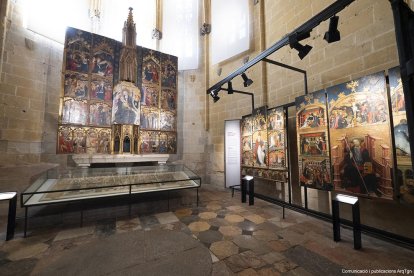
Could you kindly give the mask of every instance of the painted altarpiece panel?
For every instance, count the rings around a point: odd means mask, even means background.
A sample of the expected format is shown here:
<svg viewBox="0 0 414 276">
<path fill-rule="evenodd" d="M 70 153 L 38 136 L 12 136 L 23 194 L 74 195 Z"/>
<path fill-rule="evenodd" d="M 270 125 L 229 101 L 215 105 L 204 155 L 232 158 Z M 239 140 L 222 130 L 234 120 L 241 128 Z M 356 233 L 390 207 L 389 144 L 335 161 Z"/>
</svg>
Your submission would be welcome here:
<svg viewBox="0 0 414 276">
<path fill-rule="evenodd" d="M 141 121 L 141 129 L 159 130 L 159 114 L 160 113 L 158 108 L 151 107 L 147 107 L 143 106 L 141 109 L 141 115 L 140 113 L 141 118 L 140 123 Z"/>
<path fill-rule="evenodd" d="M 241 162 L 242 166 L 253 166 L 254 162 L 253 154 L 252 135 L 252 117 L 253 116 L 249 115 L 247 116 L 243 116 L 241 122 L 241 127 L 242 145 L 241 143 L 242 151 L 241 149 L 242 155 L 242 160 Z"/>
<path fill-rule="evenodd" d="M 267 125 L 268 145 L 268 163 L 270 169 L 283 169 L 287 167 L 286 158 L 286 151 L 287 153 L 285 142 L 285 130 L 284 125 L 285 119 L 285 115 L 283 107 L 268 109 L 267 119 L 268 127 Z"/>
<path fill-rule="evenodd" d="M 330 131 L 330 142 L 334 175 L 333 183 L 336 191 L 351 193 L 372 197 L 393 198 L 393 187 L 391 175 L 392 163 L 392 156 L 389 112 L 384 71 L 331 87 L 327 89 L 328 111 Z"/>
<path fill-rule="evenodd" d="M 175 119 L 176 119 L 175 113 L 170 111 L 163 111 L 163 109 L 160 113 L 160 120 L 159 127 L 161 130 L 168 131 L 175 131 L 176 127 L 176 123 Z"/>
<path fill-rule="evenodd" d="M 133 83 L 127 82 L 120 82 L 115 88 L 113 92 L 112 118 L 112 122 L 115 124 L 136 125 L 140 124 L 140 96 L 139 90 Z"/>
<path fill-rule="evenodd" d="M 65 124 L 69 124 L 86 125 L 88 122 L 88 105 L 86 100 L 78 100 L 71 98 L 64 98 L 63 103 L 63 108 L 62 106 L 63 111 L 62 118 L 62 123 Z"/>
<path fill-rule="evenodd" d="M 73 131 L 71 127 L 67 126 L 59 126 L 58 133 L 58 148 L 57 152 L 65 154 L 70 153 L 74 153 L 73 140 Z"/>
<path fill-rule="evenodd" d="M 161 53 L 161 86 L 164 88 L 176 89 L 177 85 L 177 70 L 178 58 L 176 57 Z"/>
<path fill-rule="evenodd" d="M 159 151 L 159 132 L 155 131 L 141 131 L 140 136 L 140 152 L 143 153 L 158 153 Z"/>
<path fill-rule="evenodd" d="M 254 110 L 252 118 L 252 132 L 253 154 L 253 161 L 254 159 L 253 166 L 255 167 L 259 167 L 263 168 L 268 166 L 268 160 L 267 156 L 268 154 L 267 131 L 267 107 L 263 106 Z"/>
<path fill-rule="evenodd" d="M 64 67 L 66 70 L 88 74 L 90 69 L 89 68 L 89 63 L 91 59 L 90 53 L 92 42 L 92 34 L 84 31 L 72 28 L 68 28 L 66 32 L 65 45 L 65 63 Z"/>
<path fill-rule="evenodd" d="M 300 185 L 312 188 L 324 190 L 332 190 L 331 169 L 329 155 L 328 129 L 327 122 L 326 99 L 325 90 L 320 90 L 310 94 L 301 96 L 295 99 L 296 111 L 296 121 L 298 153 L 299 179 Z"/>
<path fill-rule="evenodd" d="M 394 128 L 393 126 L 396 151 L 397 163 L 397 182 L 402 200 L 410 203 L 414 203 L 414 176 L 412 171 L 410 143 L 408 129 L 404 94 L 399 67 L 395 67 L 388 70 L 390 88 L 391 106 Z"/>
<path fill-rule="evenodd" d="M 112 108 L 109 104 L 100 102 L 96 102 L 94 103 L 90 103 L 89 116 L 89 124 L 95 126 L 105 126 L 109 127 L 111 125 L 112 109 Z"/>
<path fill-rule="evenodd" d="M 175 111 L 176 109 L 177 98 L 177 94 L 175 90 L 168 89 L 164 89 L 164 87 L 161 92 L 161 97 L 160 101 L 161 109 L 172 111 Z"/>
<path fill-rule="evenodd" d="M 82 100 L 83 99 L 88 99 L 89 95 L 89 82 L 88 75 L 79 73 L 68 72 L 64 74 L 64 96 L 66 97 L 70 97 Z"/>
</svg>

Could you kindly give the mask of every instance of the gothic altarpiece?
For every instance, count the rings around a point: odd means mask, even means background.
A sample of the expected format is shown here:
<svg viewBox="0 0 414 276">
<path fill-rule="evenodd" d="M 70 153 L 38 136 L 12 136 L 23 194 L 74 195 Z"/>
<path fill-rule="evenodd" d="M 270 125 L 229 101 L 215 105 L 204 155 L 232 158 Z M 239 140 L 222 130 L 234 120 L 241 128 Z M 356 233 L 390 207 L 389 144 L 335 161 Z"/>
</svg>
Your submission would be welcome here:
<svg viewBox="0 0 414 276">
<path fill-rule="evenodd" d="M 62 94 L 59 120 L 57 152 L 74 154 L 147 153 L 176 153 L 177 79 L 177 57 L 162 53 L 136 45 L 136 30 L 132 14 L 132 8 L 130 8 L 128 18 L 124 25 L 122 43 L 112 39 L 73 28 L 67 28 L 64 50 L 64 58 L 62 74 Z"/>
</svg>

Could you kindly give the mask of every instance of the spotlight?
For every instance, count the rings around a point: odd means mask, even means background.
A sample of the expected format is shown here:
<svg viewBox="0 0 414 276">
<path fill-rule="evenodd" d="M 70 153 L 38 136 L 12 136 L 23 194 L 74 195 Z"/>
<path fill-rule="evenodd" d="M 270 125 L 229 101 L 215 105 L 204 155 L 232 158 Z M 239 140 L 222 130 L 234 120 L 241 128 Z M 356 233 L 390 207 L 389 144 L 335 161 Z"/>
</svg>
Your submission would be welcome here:
<svg viewBox="0 0 414 276">
<path fill-rule="evenodd" d="M 295 42 L 290 44 L 290 47 L 296 49 L 298 52 L 298 56 L 302 59 L 311 51 L 312 47 L 313 46 L 307 45 L 303 45 L 298 42 Z"/>
<path fill-rule="evenodd" d="M 228 93 L 229 94 L 233 94 L 234 92 L 232 85 L 232 83 L 230 80 L 228 83 L 228 91 L 227 89 Z"/>
<path fill-rule="evenodd" d="M 217 89 L 215 90 L 210 92 L 211 97 L 212 96 L 214 103 L 218 101 L 220 98 L 219 96 L 218 98 L 218 92 L 222 89 Z"/>
<path fill-rule="evenodd" d="M 324 40 L 325 40 L 329 43 L 335 42 L 340 40 L 340 33 L 337 28 L 338 26 L 339 17 L 335 15 L 336 16 L 331 17 L 330 19 L 329 28 L 327 32 L 326 32 L 324 36 Z"/>
<path fill-rule="evenodd" d="M 244 87 L 247 87 L 249 86 L 254 82 L 250 79 L 249 79 L 245 73 L 241 73 L 243 74 L 241 75 L 244 81 Z"/>
</svg>

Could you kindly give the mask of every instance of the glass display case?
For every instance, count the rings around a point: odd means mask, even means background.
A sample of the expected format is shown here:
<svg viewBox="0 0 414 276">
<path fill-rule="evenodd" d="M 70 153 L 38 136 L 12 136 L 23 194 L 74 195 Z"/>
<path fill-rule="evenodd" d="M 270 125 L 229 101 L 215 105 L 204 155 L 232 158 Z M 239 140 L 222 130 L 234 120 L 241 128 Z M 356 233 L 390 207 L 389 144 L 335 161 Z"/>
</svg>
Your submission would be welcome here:
<svg viewBox="0 0 414 276">
<path fill-rule="evenodd" d="M 201 178 L 193 172 L 183 165 L 170 165 L 164 164 L 156 166 L 120 167 L 104 168 L 82 168 L 64 169 L 54 168 L 49 170 L 37 177 L 25 191 L 21 193 L 21 206 L 25 208 L 25 234 L 27 226 L 27 213 L 29 207 L 52 204 L 61 203 L 108 197 L 121 196 L 131 196 L 135 194 L 185 189 L 197 188 L 197 206 L 198 204 L 198 189 L 201 185 Z"/>
</svg>

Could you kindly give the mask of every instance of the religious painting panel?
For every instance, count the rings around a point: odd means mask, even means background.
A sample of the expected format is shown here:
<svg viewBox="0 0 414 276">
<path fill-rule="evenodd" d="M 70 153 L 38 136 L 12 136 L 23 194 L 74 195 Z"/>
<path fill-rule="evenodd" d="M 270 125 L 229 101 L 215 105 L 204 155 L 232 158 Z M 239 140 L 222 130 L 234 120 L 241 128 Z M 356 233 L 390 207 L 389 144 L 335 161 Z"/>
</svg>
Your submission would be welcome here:
<svg viewBox="0 0 414 276">
<path fill-rule="evenodd" d="M 104 154 L 108 154 L 112 152 L 110 152 L 111 138 L 111 129 L 109 128 L 99 128 L 97 129 L 98 133 L 98 138 L 97 149 L 97 153 Z"/>
<path fill-rule="evenodd" d="M 113 84 L 112 79 L 108 78 L 105 78 L 97 76 L 92 76 L 91 83 L 91 88 L 90 99 L 93 100 L 99 100 L 108 102 L 112 102 L 113 90 Z"/>
<path fill-rule="evenodd" d="M 168 134 L 165 132 L 160 132 L 159 139 L 159 153 L 168 153 Z"/>
<path fill-rule="evenodd" d="M 174 133 L 170 132 L 169 134 L 168 132 L 167 150 L 167 153 L 171 154 L 175 154 L 177 151 L 177 138 L 176 133 Z"/>
<path fill-rule="evenodd" d="M 330 163 L 328 159 L 322 157 L 318 158 L 302 157 L 300 155 L 298 160 L 299 166 L 299 173 L 300 177 L 299 180 L 301 186 L 323 190 L 332 190 L 333 188 L 330 171 Z"/>
<path fill-rule="evenodd" d="M 168 131 L 175 131 L 176 127 L 176 118 L 175 113 L 174 113 L 170 111 L 161 111 L 160 114 L 160 121 L 159 126 L 161 130 Z"/>
<path fill-rule="evenodd" d="M 73 141 L 74 153 L 77 154 L 82 154 L 87 153 L 87 137 L 88 133 L 87 132 L 88 128 L 74 128 L 73 131 Z"/>
<path fill-rule="evenodd" d="M 252 126 L 253 160 L 254 160 L 253 165 L 255 167 L 268 167 L 268 153 L 267 130 L 267 106 L 262 107 L 258 108 L 253 111 L 252 120 Z"/>
<path fill-rule="evenodd" d="M 167 89 L 162 89 L 161 92 L 161 108 L 167 110 L 174 111 L 176 110 L 177 98 L 177 93 L 175 90 Z"/>
<path fill-rule="evenodd" d="M 248 116 L 244 116 L 241 121 L 241 135 L 244 136 L 251 136 L 252 134 L 252 116 L 250 115 Z"/>
<path fill-rule="evenodd" d="M 113 93 L 112 118 L 112 123 L 117 124 L 121 124 L 140 125 L 140 98 L 141 94 L 139 90 L 133 83 L 127 82 L 121 82 L 115 86 Z"/>
<path fill-rule="evenodd" d="M 64 54 L 65 52 L 65 63 L 64 68 L 67 70 L 88 74 L 89 70 L 89 63 L 91 59 L 90 52 L 92 39 L 91 38 L 91 33 L 76 29 L 72 28 L 67 28 L 66 34 L 65 45 Z"/>
<path fill-rule="evenodd" d="M 97 153 L 98 145 L 98 129 L 94 128 L 88 128 L 86 131 L 87 135 L 86 140 L 86 153 L 90 154 L 94 154 Z"/>
<path fill-rule="evenodd" d="M 89 107 L 89 123 L 90 125 L 99 126 L 110 126 L 111 122 L 112 111 L 112 107 L 107 103 L 97 102 L 95 103 L 91 103 Z"/>
<path fill-rule="evenodd" d="M 414 203 L 414 177 L 412 169 L 410 144 L 407 121 L 404 94 L 399 67 L 395 67 L 388 70 L 390 89 L 390 95 L 391 99 L 394 135 L 397 159 L 397 178 L 399 190 L 402 199 L 406 202 Z"/>
<path fill-rule="evenodd" d="M 159 133 L 156 131 L 141 131 L 140 140 L 140 152 L 143 153 L 156 153 L 158 152 L 159 142 Z"/>
<path fill-rule="evenodd" d="M 114 66 L 114 53 L 115 41 L 112 39 L 98 35 L 94 34 L 92 38 L 93 42 L 92 47 L 93 56 L 90 63 L 90 73 L 110 78 L 112 83 L 113 76 Z"/>
<path fill-rule="evenodd" d="M 146 84 L 160 86 L 160 74 L 161 70 L 160 65 L 160 52 L 152 50 L 145 48 L 143 48 L 142 53 L 143 51 L 142 64 L 142 81 L 143 85 Z"/>
<path fill-rule="evenodd" d="M 317 133 L 313 133 L 299 134 L 299 146 L 300 144 L 299 152 L 301 156 L 328 156 L 327 138 L 325 132 L 315 132 Z"/>
<path fill-rule="evenodd" d="M 245 166 L 252 166 L 254 165 L 254 161 L 252 147 L 253 149 L 252 140 L 252 136 L 250 135 L 248 136 L 243 136 L 242 139 L 242 165 Z"/>
<path fill-rule="evenodd" d="M 70 97 L 78 99 L 87 99 L 89 94 L 88 92 L 89 90 L 89 84 L 88 75 L 86 74 L 76 73 L 70 72 L 66 72 L 64 75 L 64 96 L 66 97 Z"/>
<path fill-rule="evenodd" d="M 58 133 L 58 148 L 57 153 L 63 153 L 61 154 L 70 153 L 74 153 L 73 140 L 73 132 L 71 127 L 67 126 L 59 126 Z"/>
<path fill-rule="evenodd" d="M 162 87 L 176 89 L 177 85 L 177 74 L 178 58 L 174 56 L 162 53 L 161 56 L 161 83 Z"/>
<path fill-rule="evenodd" d="M 159 117 L 160 113 L 158 108 L 151 107 L 147 107 L 143 106 L 141 109 L 141 120 L 140 118 L 141 123 L 140 125 L 141 129 L 148 129 L 155 130 L 159 129 Z"/>
<path fill-rule="evenodd" d="M 157 107 L 158 109 L 159 105 L 159 88 L 156 86 L 148 85 L 144 84 L 142 85 L 141 100 L 141 104 L 146 106 Z"/>
<path fill-rule="evenodd" d="M 73 124 L 86 125 L 88 122 L 88 105 L 86 100 L 80 100 L 69 98 L 65 98 L 63 99 L 62 122 L 64 124 Z"/>
<path fill-rule="evenodd" d="M 330 133 L 330 143 L 334 176 L 333 183 L 336 191 L 360 194 L 372 197 L 393 198 L 393 186 L 391 174 L 392 164 L 392 156 L 390 126 L 386 88 L 385 76 L 383 71 L 362 78 L 328 88 L 327 90 Z"/>
<path fill-rule="evenodd" d="M 286 159 L 285 133 L 284 125 L 285 115 L 283 107 L 279 107 L 277 108 L 273 108 L 268 110 L 267 117 L 267 138 L 269 150 L 268 156 L 268 160 L 269 168 L 275 169 L 278 168 L 284 168 L 287 166 Z"/>
<path fill-rule="evenodd" d="M 295 98 L 296 114 L 297 144 L 298 149 L 299 173 L 300 184 L 312 188 L 326 190 L 333 190 L 332 182 L 329 153 L 328 127 L 327 122 L 326 94 L 324 89 L 318 91 Z"/>
</svg>

